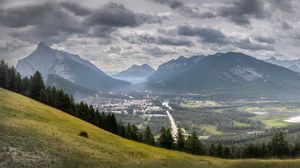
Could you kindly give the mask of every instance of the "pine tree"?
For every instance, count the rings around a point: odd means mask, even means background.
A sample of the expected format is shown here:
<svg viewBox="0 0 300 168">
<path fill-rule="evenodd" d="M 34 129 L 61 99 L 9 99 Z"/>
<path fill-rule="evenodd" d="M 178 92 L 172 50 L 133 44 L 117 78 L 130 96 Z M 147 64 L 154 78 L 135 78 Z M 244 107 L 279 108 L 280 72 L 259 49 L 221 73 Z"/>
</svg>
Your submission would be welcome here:
<svg viewBox="0 0 300 168">
<path fill-rule="evenodd" d="M 203 154 L 204 152 L 203 147 L 201 141 L 200 141 L 198 136 L 194 130 L 191 135 L 190 134 L 186 141 L 186 148 L 187 152 L 194 154 Z"/>
<path fill-rule="evenodd" d="M 182 129 L 180 128 L 178 128 L 177 134 L 177 138 L 176 145 L 177 149 L 182 151 L 183 149 L 184 151 L 185 144 L 185 140 L 184 136 L 182 132 Z"/>
<path fill-rule="evenodd" d="M 118 125 L 119 128 L 118 129 L 119 132 L 117 133 L 122 137 L 126 137 L 126 129 L 124 125 L 120 122 Z"/>
<path fill-rule="evenodd" d="M 131 139 L 132 135 L 132 132 L 130 123 L 128 123 L 126 129 L 126 137 L 125 135 L 126 138 Z"/>
<path fill-rule="evenodd" d="M 42 76 L 38 71 L 34 74 L 35 75 L 31 77 L 31 88 L 30 95 L 31 93 L 30 97 L 37 100 L 40 100 L 41 94 L 43 89 L 44 91 L 45 87 Z"/>
<path fill-rule="evenodd" d="M 111 114 L 109 119 L 110 125 L 110 129 L 112 133 L 118 133 L 118 126 L 117 121 L 114 114 Z"/>
<path fill-rule="evenodd" d="M 131 125 L 131 139 L 137 141 L 138 139 L 138 129 L 135 125 Z"/>
<path fill-rule="evenodd" d="M 172 136 L 170 128 L 166 130 L 163 126 L 160 132 L 160 135 L 158 139 L 158 142 L 161 147 L 170 148 L 172 148 L 174 140 Z"/>
<path fill-rule="evenodd" d="M 224 153 L 223 152 L 223 147 L 221 143 L 219 143 L 216 149 L 216 155 L 219 157 L 223 157 Z"/>
<path fill-rule="evenodd" d="M 264 157 L 265 157 L 269 155 L 269 152 L 265 143 L 262 143 L 260 148 L 262 148 L 260 150 L 262 151 L 260 153 L 262 154 L 259 156 Z"/>
<path fill-rule="evenodd" d="M 9 87 L 8 89 L 12 91 L 17 92 L 18 88 L 17 90 L 17 85 L 16 81 L 17 83 L 16 75 L 16 71 L 14 67 L 10 67 L 8 70 Z"/>
<path fill-rule="evenodd" d="M 22 78 L 20 74 L 18 73 L 16 73 L 16 79 L 15 83 L 16 87 L 16 92 L 21 93 L 22 93 Z"/>
<path fill-rule="evenodd" d="M 216 156 L 216 148 L 213 142 L 210 146 L 208 151 L 210 156 Z"/>
<path fill-rule="evenodd" d="M 248 144 L 245 150 L 245 157 L 247 157 L 254 158 L 256 155 L 256 151 L 254 150 L 256 150 L 254 145 L 255 144 L 252 143 Z"/>
<path fill-rule="evenodd" d="M 153 135 L 149 126 L 147 126 L 144 132 L 144 142 L 147 144 L 151 145 L 155 145 L 155 143 Z"/>
<path fill-rule="evenodd" d="M 21 86 L 21 94 L 25 95 L 26 96 L 30 96 L 31 81 L 27 76 L 23 78 L 21 82 L 22 83 Z"/>
<path fill-rule="evenodd" d="M 166 131 L 166 139 L 167 137 L 166 142 L 166 147 L 168 148 L 172 148 L 174 141 L 171 131 L 171 130 L 169 127 Z"/>
<path fill-rule="evenodd" d="M 144 140 L 144 138 L 143 133 L 138 130 L 137 131 L 137 141 L 139 142 L 143 142 Z"/>
<path fill-rule="evenodd" d="M 41 102 L 46 103 L 44 104 L 50 105 L 50 95 L 49 97 L 50 93 L 49 88 L 48 86 L 46 89 L 42 91 L 40 96 Z"/>
<path fill-rule="evenodd" d="M 231 155 L 229 147 L 224 147 L 223 156 L 225 158 L 230 158 L 231 156 Z"/>
<path fill-rule="evenodd" d="M 271 152 L 272 150 L 273 155 L 280 157 L 281 157 L 288 154 L 289 153 L 289 149 L 288 144 L 285 140 L 285 137 L 283 132 L 281 131 L 276 131 L 276 129 L 273 133 L 271 141 L 269 146 L 271 147 Z"/>
<path fill-rule="evenodd" d="M 0 87 L 7 88 L 9 87 L 9 80 L 8 67 L 6 63 L 5 64 L 4 60 L 1 60 L 0 63 Z"/>
<path fill-rule="evenodd" d="M 299 156 L 300 154 L 300 144 L 298 142 L 294 147 L 295 156 Z"/>
</svg>

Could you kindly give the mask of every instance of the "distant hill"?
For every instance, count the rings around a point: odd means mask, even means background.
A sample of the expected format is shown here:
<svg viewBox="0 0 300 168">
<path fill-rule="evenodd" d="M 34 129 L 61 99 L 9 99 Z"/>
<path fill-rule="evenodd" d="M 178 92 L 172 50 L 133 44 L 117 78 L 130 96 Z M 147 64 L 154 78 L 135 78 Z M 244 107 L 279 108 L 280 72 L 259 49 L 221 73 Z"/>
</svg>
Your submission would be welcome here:
<svg viewBox="0 0 300 168">
<path fill-rule="evenodd" d="M 144 65 L 134 65 L 127 69 L 115 75 L 112 76 L 115 78 L 125 80 L 134 83 L 140 83 L 145 82 L 148 77 L 149 76 L 155 72 L 155 71 L 152 67 L 147 64 L 142 64 Z"/>
<path fill-rule="evenodd" d="M 96 93 L 96 91 L 91 90 L 77 85 L 68 80 L 63 78 L 58 75 L 53 74 L 49 74 L 47 79 L 46 81 L 46 85 L 58 88 L 64 90 L 66 93 L 71 94 L 75 97 L 86 96 L 92 95 Z"/>
<path fill-rule="evenodd" d="M 274 58 L 276 57 L 271 57 L 271 58 L 264 60 L 267 62 L 280 66 L 282 66 L 289 69 L 294 71 L 300 73 L 300 59 L 290 60 L 281 60 Z"/>
<path fill-rule="evenodd" d="M 155 71 L 152 67 L 147 64 L 142 64 L 144 65 L 133 65 L 129 68 L 113 76 L 118 77 L 147 77 L 151 75 L 151 74 L 155 72 Z"/>
<path fill-rule="evenodd" d="M 42 77 L 46 80 L 50 74 L 54 74 L 72 82 L 73 83 L 82 87 L 94 90 L 105 90 L 118 88 L 123 87 L 129 85 L 129 83 L 124 81 L 112 78 L 99 69 L 91 63 L 81 58 L 77 55 L 71 54 L 58 50 L 53 49 L 48 46 L 44 43 L 40 43 L 35 51 L 27 57 L 23 59 L 18 61 L 16 69 L 23 76 L 31 76 L 35 71 L 39 71 L 44 76 Z"/>
<path fill-rule="evenodd" d="M 242 166 L 246 168 L 258 167 L 275 168 L 298 168 L 300 163 L 300 159 L 284 160 L 279 160 L 269 159 L 265 160 L 251 159 L 243 159 L 234 160 L 209 157 L 195 156 L 188 154 L 150 146 L 125 139 L 105 131 L 90 124 L 56 109 L 45 105 L 33 100 L 0 88 L 0 167 L 11 168 L 22 167 L 26 168 L 39 167 L 49 167 L 53 168 L 64 167 L 80 167 L 99 168 L 110 168 L 114 167 L 131 168 L 197 168 L 201 167 L 210 168 L 239 168 Z M 80 131 L 85 131 L 89 134 L 87 139 L 78 135 Z"/>
<path fill-rule="evenodd" d="M 228 53 L 219 53 L 207 56 L 194 56 L 189 58 L 181 57 L 175 60 L 172 60 L 159 66 L 158 70 L 148 78 L 148 87 L 156 89 L 171 91 L 175 91 L 195 93 L 216 92 L 231 92 L 240 94 L 263 95 L 270 95 L 286 93 L 292 93 L 290 94 L 299 93 L 300 89 L 300 78 L 299 74 L 291 70 L 256 59 L 255 58 L 241 53 L 230 52 Z"/>
</svg>

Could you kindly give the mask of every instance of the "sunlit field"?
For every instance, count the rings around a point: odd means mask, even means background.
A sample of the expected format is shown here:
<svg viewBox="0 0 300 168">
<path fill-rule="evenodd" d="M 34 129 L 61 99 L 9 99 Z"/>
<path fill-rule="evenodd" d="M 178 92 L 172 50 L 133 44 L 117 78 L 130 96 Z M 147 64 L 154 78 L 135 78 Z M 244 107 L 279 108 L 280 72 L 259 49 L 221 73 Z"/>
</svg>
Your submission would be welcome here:
<svg viewBox="0 0 300 168">
<path fill-rule="evenodd" d="M 185 167 L 189 168 L 194 167 L 214 168 L 233 167 L 252 167 L 271 168 L 298 167 L 300 160 L 227 160 L 209 157 L 196 156 L 149 146 L 124 139 L 95 127 L 83 121 L 68 115 L 60 111 L 27 98 L 5 90 L 0 89 L 0 124 L 1 166 L 6 167 L 105 167 L 176 167 L 180 168 Z M 89 138 L 85 138 L 78 135 L 81 130 L 87 131 Z"/>
</svg>

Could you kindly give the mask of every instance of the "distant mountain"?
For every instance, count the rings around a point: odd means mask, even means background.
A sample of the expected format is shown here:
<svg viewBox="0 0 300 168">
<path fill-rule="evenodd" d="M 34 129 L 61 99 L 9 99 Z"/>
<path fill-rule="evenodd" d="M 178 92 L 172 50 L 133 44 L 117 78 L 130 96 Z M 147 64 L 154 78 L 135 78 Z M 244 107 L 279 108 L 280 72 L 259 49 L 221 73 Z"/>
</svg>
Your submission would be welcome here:
<svg viewBox="0 0 300 168">
<path fill-rule="evenodd" d="M 140 66 L 138 65 L 134 65 L 127 69 L 115 75 L 112 76 L 115 78 L 125 80 L 135 84 L 137 83 L 141 83 L 146 81 L 147 77 L 154 73 L 155 71 L 152 67 L 147 64 L 144 64 Z"/>
<path fill-rule="evenodd" d="M 300 59 L 290 60 L 280 60 L 273 57 L 270 58 L 265 60 L 267 62 L 280 66 L 282 66 L 289 69 L 300 73 Z"/>
<path fill-rule="evenodd" d="M 262 61 L 241 53 L 230 52 L 228 53 L 219 53 L 207 56 L 194 56 L 189 58 L 181 57 L 175 60 L 172 60 L 159 66 L 158 70 L 149 77 L 147 84 L 150 88 L 163 90 L 174 91 L 198 93 L 205 92 L 225 92 L 244 93 L 261 95 L 262 94 L 269 94 L 269 95 L 286 92 L 293 93 L 300 91 L 300 78 L 299 74 L 288 69 Z"/>
<path fill-rule="evenodd" d="M 138 65 L 134 65 L 127 69 L 113 76 L 118 77 L 124 77 L 122 78 L 128 77 L 132 78 L 133 77 L 146 77 L 150 76 L 154 71 L 155 73 L 155 71 L 152 67 L 147 64 L 144 64 L 140 66 Z"/>
<path fill-rule="evenodd" d="M 53 74 L 49 74 L 47 79 L 46 81 L 46 85 L 58 88 L 64 90 L 66 93 L 71 94 L 75 97 L 82 96 L 89 96 L 94 94 L 95 92 L 95 91 L 79 86 L 66 79 L 63 78 L 58 75 Z"/>
<path fill-rule="evenodd" d="M 124 81 L 112 78 L 99 69 L 91 63 L 81 58 L 77 55 L 72 54 L 62 51 L 53 49 L 48 46 L 44 43 L 40 43 L 35 51 L 27 57 L 17 62 L 17 71 L 23 76 L 31 76 L 35 71 L 39 71 L 44 76 L 42 77 L 46 80 L 50 74 L 54 74 L 59 76 L 79 86 L 93 90 L 104 90 L 118 88 L 123 87 L 129 85 L 129 83 Z"/>
</svg>

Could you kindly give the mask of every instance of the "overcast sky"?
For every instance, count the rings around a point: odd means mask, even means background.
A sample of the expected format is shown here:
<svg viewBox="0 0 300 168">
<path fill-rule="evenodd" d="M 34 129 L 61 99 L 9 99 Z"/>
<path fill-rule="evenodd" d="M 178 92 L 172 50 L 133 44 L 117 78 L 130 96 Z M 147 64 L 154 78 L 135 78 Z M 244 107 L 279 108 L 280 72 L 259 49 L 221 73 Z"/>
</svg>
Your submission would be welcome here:
<svg viewBox="0 0 300 168">
<path fill-rule="evenodd" d="M 75 0 L 69 1 L 47 0 L 0 0 L 0 58 L 3 58 L 13 66 L 18 60 L 27 56 L 35 49 L 38 43 L 42 41 L 54 48 L 60 49 L 75 54 L 79 54 L 82 58 L 87 59 L 106 72 L 115 72 L 126 68 L 134 64 L 140 64 L 147 63 L 156 68 L 161 63 L 180 56 L 190 56 L 198 54 L 212 54 L 217 52 L 238 51 L 263 59 L 273 56 L 282 59 L 291 59 L 300 58 L 300 0 L 170 0 L 117 0 L 113 1 L 107 0 Z"/>
</svg>

